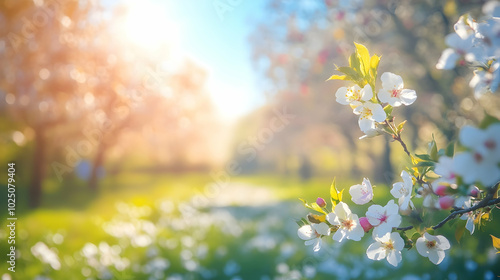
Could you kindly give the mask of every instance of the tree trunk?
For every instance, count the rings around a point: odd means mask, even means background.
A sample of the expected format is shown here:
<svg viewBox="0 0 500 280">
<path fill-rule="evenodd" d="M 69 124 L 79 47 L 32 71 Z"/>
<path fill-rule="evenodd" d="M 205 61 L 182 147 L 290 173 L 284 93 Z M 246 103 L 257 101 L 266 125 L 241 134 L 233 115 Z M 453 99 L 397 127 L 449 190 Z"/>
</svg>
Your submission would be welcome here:
<svg viewBox="0 0 500 280">
<path fill-rule="evenodd" d="M 44 170 L 46 142 L 45 141 L 44 129 L 42 125 L 39 127 L 35 127 L 34 132 L 35 130 L 34 139 L 35 143 L 33 157 L 33 162 L 32 179 L 29 190 L 29 208 L 36 208 L 40 206 L 42 193 L 42 185 L 44 177 Z"/>
<path fill-rule="evenodd" d="M 104 143 L 100 142 L 97 152 L 92 164 L 92 168 L 88 184 L 89 189 L 95 192 L 98 190 L 98 176 L 99 168 L 103 165 L 106 148 Z"/>
</svg>

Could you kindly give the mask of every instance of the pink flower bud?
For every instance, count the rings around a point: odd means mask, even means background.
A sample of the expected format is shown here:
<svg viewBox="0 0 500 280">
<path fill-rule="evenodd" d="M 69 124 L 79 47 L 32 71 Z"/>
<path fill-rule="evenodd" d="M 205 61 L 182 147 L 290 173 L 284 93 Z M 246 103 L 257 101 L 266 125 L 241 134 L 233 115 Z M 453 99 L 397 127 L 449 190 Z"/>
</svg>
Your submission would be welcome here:
<svg viewBox="0 0 500 280">
<path fill-rule="evenodd" d="M 447 189 L 448 187 L 444 185 L 438 185 L 435 191 L 436 194 L 440 196 L 445 196 L 446 194 Z"/>
<path fill-rule="evenodd" d="M 360 217 L 362 218 L 359 218 L 360 225 L 361 225 L 365 232 L 369 232 L 368 231 L 373 228 L 373 226 L 369 223 L 368 218 L 364 217 Z"/>
<path fill-rule="evenodd" d="M 480 191 L 476 186 L 472 186 L 471 190 L 470 191 L 469 195 L 473 197 L 478 197 L 478 196 L 480 192 Z"/>
<path fill-rule="evenodd" d="M 319 197 L 318 197 L 316 201 L 316 203 L 319 205 L 317 206 L 324 207 L 326 206 L 326 202 L 323 198 Z"/>
<path fill-rule="evenodd" d="M 439 204 L 442 210 L 443 209 L 447 209 L 451 208 L 454 204 L 454 198 L 450 196 L 444 196 L 439 199 Z"/>
</svg>

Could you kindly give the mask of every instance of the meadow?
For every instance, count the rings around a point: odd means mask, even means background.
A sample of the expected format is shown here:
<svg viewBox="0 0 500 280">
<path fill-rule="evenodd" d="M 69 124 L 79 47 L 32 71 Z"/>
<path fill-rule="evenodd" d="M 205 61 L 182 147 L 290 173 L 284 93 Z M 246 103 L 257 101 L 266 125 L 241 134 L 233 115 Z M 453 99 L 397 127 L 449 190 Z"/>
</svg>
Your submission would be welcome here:
<svg viewBox="0 0 500 280">
<path fill-rule="evenodd" d="M 206 174 L 154 175 L 131 173 L 104 179 L 101 193 L 96 197 L 89 196 L 82 186 L 80 192 L 77 179 L 70 195 L 59 190 L 46 194 L 44 206 L 36 210 L 23 212 L 18 216 L 17 245 L 19 253 L 13 278 L 5 274 L 2 279 L 214 279 L 446 279 L 465 279 L 478 276 L 485 279 L 495 279 L 500 273 L 500 260 L 492 247 L 490 237 L 482 232 L 499 226 L 498 222 L 491 222 L 471 236 L 466 232 L 460 242 L 452 239 L 452 248 L 444 262 L 437 267 L 417 254 L 415 250 L 403 252 L 403 263 L 396 269 L 384 261 L 376 262 L 368 259 L 364 251 L 370 240 L 335 243 L 325 236 L 322 250 L 316 254 L 298 238 L 296 221 L 308 213 L 297 197 L 311 201 L 316 199 L 315 195 L 322 194 L 327 198 L 331 178 L 319 178 L 306 182 L 293 178 L 271 176 L 233 177 L 217 196 L 203 195 L 205 186 L 214 182 Z M 378 185 L 375 189 L 375 202 L 387 200 L 390 195 L 388 186 Z M 1 251 L 7 252 L 7 230 L 1 229 Z M 348 188 L 354 181 L 338 181 L 339 188 Z M 441 232 L 448 234 L 454 230 L 447 226 Z M 354 212 L 363 213 L 363 208 L 354 208 Z M 3 261 L 1 269 L 6 272 L 7 264 Z M 350 200 L 348 193 L 344 199 Z"/>
</svg>

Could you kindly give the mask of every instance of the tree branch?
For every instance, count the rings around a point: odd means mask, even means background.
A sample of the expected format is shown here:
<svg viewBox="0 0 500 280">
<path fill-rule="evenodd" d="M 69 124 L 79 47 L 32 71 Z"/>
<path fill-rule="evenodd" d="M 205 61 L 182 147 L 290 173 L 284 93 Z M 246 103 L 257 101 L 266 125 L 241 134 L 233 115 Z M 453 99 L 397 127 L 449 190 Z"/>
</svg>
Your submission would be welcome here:
<svg viewBox="0 0 500 280">
<path fill-rule="evenodd" d="M 432 229 L 436 229 L 440 228 L 444 225 L 449 221 L 455 218 L 459 215 L 463 214 L 482 208 L 494 205 L 500 204 L 500 197 L 492 199 L 494 195 L 497 191 L 500 184 L 500 182 L 490 189 L 486 197 L 477 204 L 469 208 L 464 209 L 462 208 L 455 210 L 441 222 L 434 226 L 432 226 Z M 406 231 L 411 229 L 415 226 L 409 226 L 407 227 L 399 227 L 395 230 Z"/>
<path fill-rule="evenodd" d="M 394 133 L 393 138 L 394 139 L 400 143 L 403 148 L 404 152 L 411 158 L 411 155 L 405 143 L 402 139 L 400 134 L 396 135 Z"/>
</svg>

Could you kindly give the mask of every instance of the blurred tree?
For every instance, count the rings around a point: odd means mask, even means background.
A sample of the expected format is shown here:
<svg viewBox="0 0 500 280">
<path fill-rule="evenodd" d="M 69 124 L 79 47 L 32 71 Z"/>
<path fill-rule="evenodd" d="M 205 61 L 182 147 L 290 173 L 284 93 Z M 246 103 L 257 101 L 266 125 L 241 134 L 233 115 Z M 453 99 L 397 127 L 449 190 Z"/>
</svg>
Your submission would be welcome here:
<svg viewBox="0 0 500 280">
<path fill-rule="evenodd" d="M 180 61 L 178 65 L 170 66 L 169 46 L 159 46 L 155 52 L 142 49 L 120 38 L 116 28 L 120 24 L 123 11 L 120 6 L 104 8 L 91 1 L 9 1 L 0 2 L 0 21 L 6 22 L 0 26 L 0 56 L 3 62 L 0 77 L 0 89 L 6 102 L 7 120 L 17 122 L 21 132 L 27 129 L 33 132 L 33 174 L 29 193 L 30 207 L 39 207 L 42 191 L 42 186 L 46 173 L 45 167 L 49 165 L 61 183 L 66 173 L 71 173 L 82 160 L 91 159 L 90 170 L 87 178 L 90 190 L 97 190 L 99 174 L 110 151 L 115 147 L 126 146 L 118 158 L 134 150 L 124 142 L 128 134 L 144 135 L 146 127 L 154 127 L 149 135 L 157 145 L 151 148 L 153 155 L 166 153 L 172 156 L 171 164 L 175 165 L 191 157 L 204 157 L 208 146 L 213 143 L 207 133 L 217 125 L 212 117 L 213 108 L 208 95 L 204 90 L 205 72 L 190 61 Z M 139 145 L 148 145 L 148 140 L 142 139 Z M 158 139 L 167 141 L 162 143 Z"/>
<path fill-rule="evenodd" d="M 465 120 L 460 114 L 472 119 L 480 119 L 483 112 L 475 110 L 476 106 L 468 106 L 464 109 L 462 101 L 473 102 L 470 98 L 471 89 L 467 86 L 463 77 L 468 71 L 457 70 L 448 72 L 436 70 L 435 65 L 445 46 L 444 37 L 453 30 L 453 25 L 461 14 L 468 10 L 477 11 L 484 1 L 337 1 L 333 0 L 319 1 L 276 1 L 269 2 L 265 19 L 257 24 L 250 40 L 253 45 L 253 61 L 263 80 L 262 87 L 277 107 L 287 106 L 300 117 L 274 140 L 293 151 L 306 149 L 310 155 L 312 150 L 325 145 L 332 145 L 331 140 L 338 143 L 348 139 L 355 139 L 363 134 L 357 129 L 355 115 L 335 103 L 334 91 L 344 83 L 324 82 L 334 71 L 334 63 L 344 61 L 353 49 L 353 41 L 365 44 L 384 58 L 378 73 L 388 71 L 400 74 L 404 78 L 407 87 L 416 90 L 420 101 L 413 106 L 405 109 L 403 118 L 411 124 L 406 126 L 412 136 L 409 142 L 414 148 L 430 140 L 429 130 L 436 130 L 437 137 L 443 140 L 450 140 Z M 382 158 L 377 165 L 379 180 L 388 180 L 382 176 L 392 169 L 390 159 L 390 145 L 384 145 L 382 154 L 373 156 Z M 330 125 L 337 131 L 333 136 L 315 140 L 306 132 L 323 125 Z M 344 143 L 353 154 L 358 143 L 349 140 Z M 359 164 L 354 161 L 351 171 L 356 175 Z M 295 137 L 305 138 L 294 145 L 289 142 Z M 303 143 L 316 143 L 309 147 Z"/>
<path fill-rule="evenodd" d="M 89 2 L 83 3 L 76 1 L 14 1 L 9 0 L 0 2 L 0 54 L 3 66 L 0 70 L 0 87 L 5 98 L 9 120 L 21 123 L 32 132 L 34 145 L 33 150 L 33 166 L 29 206 L 34 207 L 39 206 L 47 157 L 46 152 L 55 139 L 51 134 L 54 128 L 64 125 L 81 118 L 80 111 L 72 111 L 71 104 L 77 103 L 85 89 L 85 76 L 79 67 L 85 59 L 81 54 L 85 54 L 85 44 L 82 44 L 92 30 L 99 28 L 99 22 L 90 19 L 89 14 L 92 9 Z M 80 24 L 71 24 L 77 20 Z"/>
</svg>

